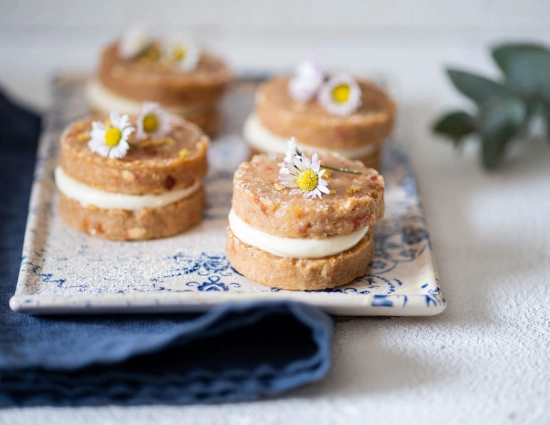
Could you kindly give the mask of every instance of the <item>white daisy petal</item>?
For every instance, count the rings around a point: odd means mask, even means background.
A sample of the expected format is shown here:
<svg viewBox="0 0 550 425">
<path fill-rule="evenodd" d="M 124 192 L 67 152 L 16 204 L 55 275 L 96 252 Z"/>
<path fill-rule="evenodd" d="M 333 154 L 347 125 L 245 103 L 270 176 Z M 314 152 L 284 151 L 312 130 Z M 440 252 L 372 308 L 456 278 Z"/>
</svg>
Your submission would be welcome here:
<svg viewBox="0 0 550 425">
<path fill-rule="evenodd" d="M 88 144 L 88 146 L 92 151 L 97 153 L 102 156 L 107 157 L 109 153 L 110 147 L 103 143 L 94 142 L 93 138 Z"/>
<path fill-rule="evenodd" d="M 320 165 L 320 161 L 319 160 L 318 155 L 315 151 L 312 155 L 311 162 L 311 167 L 315 169 L 315 168 L 319 169 Z"/>
<path fill-rule="evenodd" d="M 303 160 L 303 155 L 301 156 L 296 156 L 293 161 L 294 167 L 298 170 L 300 171 L 306 168 L 306 167 Z"/>
<path fill-rule="evenodd" d="M 125 141 L 121 141 L 118 145 L 112 148 L 109 152 L 109 157 L 118 159 L 124 157 L 129 149 L 129 144 Z"/>
<path fill-rule="evenodd" d="M 123 35 L 119 42 L 118 48 L 118 52 L 119 56 L 125 59 L 129 59 L 133 58 L 137 56 L 145 50 L 151 43 L 151 39 L 143 29 L 139 27 L 132 28 Z"/>
<path fill-rule="evenodd" d="M 119 127 L 122 129 L 124 129 L 130 126 L 129 117 L 126 115 L 125 115 L 121 117 L 119 121 Z"/>
<path fill-rule="evenodd" d="M 107 128 L 103 122 L 94 121 L 93 123 L 92 121 L 92 131 L 106 131 L 107 129 Z"/>
<path fill-rule="evenodd" d="M 305 198 L 315 198 L 317 196 L 317 192 L 314 190 L 310 191 L 307 191 L 303 192 L 302 196 Z"/>
<path fill-rule="evenodd" d="M 312 158 L 309 158 L 302 153 L 293 155 L 296 151 L 296 140 L 292 138 L 288 140 L 288 148 L 284 162 L 280 164 L 279 177 L 278 181 L 282 185 L 289 188 L 294 188 L 290 191 L 290 195 L 301 194 L 305 198 L 321 198 L 323 193 L 331 193 L 327 188 L 328 182 L 322 178 L 326 170 L 320 170 L 320 161 L 317 153 L 313 153 Z"/>
<path fill-rule="evenodd" d="M 129 137 L 134 130 L 134 128 L 132 127 L 126 127 L 122 132 L 122 139 L 124 140 L 128 140 Z"/>
<path fill-rule="evenodd" d="M 121 129 L 121 117 L 119 112 L 114 110 L 110 112 L 110 116 L 111 126 L 114 127 Z"/>
<path fill-rule="evenodd" d="M 310 100 L 315 97 L 316 94 L 323 81 L 323 73 L 320 67 L 316 63 L 309 61 L 304 61 L 299 64 L 293 77 L 289 82 L 288 88 L 289 94 L 293 99 L 301 102 L 305 102 Z"/>
<path fill-rule="evenodd" d="M 201 51 L 199 47 L 191 37 L 182 35 L 175 35 L 163 42 L 163 48 L 165 56 L 170 60 L 175 63 L 178 68 L 187 72 L 195 69 L 200 59 Z"/>
<path fill-rule="evenodd" d="M 279 181 L 283 186 L 290 187 L 297 187 L 296 182 L 295 183 L 296 178 L 294 175 L 288 174 L 282 174 L 280 175 L 279 176 Z"/>
<path fill-rule="evenodd" d="M 128 139 L 130 134 L 136 130 L 130 123 L 128 115 L 121 116 L 117 111 L 111 111 L 110 116 L 111 124 L 108 128 L 104 123 L 96 121 L 92 122 L 92 132 L 90 133 L 91 139 L 88 143 L 90 150 L 104 157 L 117 158 L 122 158 L 127 154 L 129 147 Z M 111 129 L 116 129 L 120 130 L 114 134 L 115 140 L 112 139 L 113 133 L 108 134 Z"/>
<path fill-rule="evenodd" d="M 93 130 L 90 134 L 90 139 L 89 144 L 95 144 L 100 143 L 96 141 L 102 141 L 100 142 L 102 145 L 105 136 L 106 130 Z"/>
<path fill-rule="evenodd" d="M 318 97 L 319 103 L 331 114 L 344 116 L 349 115 L 356 111 L 361 106 L 361 89 L 355 80 L 348 74 L 342 73 L 333 77 L 320 87 Z"/>
<path fill-rule="evenodd" d="M 137 138 L 141 140 L 154 137 L 162 137 L 171 132 L 170 114 L 166 111 L 156 102 L 144 102 L 137 120 Z M 152 124 L 154 128 L 146 128 L 144 121 L 147 117 L 154 120 Z"/>
<path fill-rule="evenodd" d="M 288 144 L 287 150 L 285 154 L 285 160 L 283 160 L 287 163 L 292 163 L 293 158 L 297 155 L 297 143 L 295 138 L 293 137 L 292 137 L 287 140 L 287 146 Z"/>
</svg>

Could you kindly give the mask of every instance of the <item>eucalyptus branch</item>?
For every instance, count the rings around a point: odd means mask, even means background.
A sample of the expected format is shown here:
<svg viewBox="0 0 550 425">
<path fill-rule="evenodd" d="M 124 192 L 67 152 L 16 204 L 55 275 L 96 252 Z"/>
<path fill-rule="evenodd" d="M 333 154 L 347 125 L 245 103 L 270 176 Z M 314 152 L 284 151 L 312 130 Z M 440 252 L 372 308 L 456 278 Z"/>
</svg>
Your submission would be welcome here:
<svg viewBox="0 0 550 425">
<path fill-rule="evenodd" d="M 531 44 L 508 44 L 495 47 L 491 55 L 505 76 L 499 81 L 494 81 L 482 76 L 456 69 L 448 69 L 447 73 L 455 88 L 475 103 L 477 110 L 473 113 L 462 111 L 453 111 L 441 117 L 433 126 L 433 131 L 452 140 L 458 148 L 466 138 L 473 135 L 477 137 L 481 144 L 480 152 L 483 166 L 487 169 L 494 169 L 500 165 L 510 143 L 526 136 L 526 130 L 533 115 L 538 114 L 546 121 L 548 135 L 550 140 L 550 70 L 550 51 L 546 46 Z"/>
</svg>

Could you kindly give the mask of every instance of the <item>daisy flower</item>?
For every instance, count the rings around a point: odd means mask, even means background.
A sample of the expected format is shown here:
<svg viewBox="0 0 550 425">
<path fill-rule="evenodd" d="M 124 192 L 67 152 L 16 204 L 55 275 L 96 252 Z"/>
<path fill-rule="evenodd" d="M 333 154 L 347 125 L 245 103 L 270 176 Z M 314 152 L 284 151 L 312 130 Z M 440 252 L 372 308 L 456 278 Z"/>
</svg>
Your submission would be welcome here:
<svg viewBox="0 0 550 425">
<path fill-rule="evenodd" d="M 293 188 L 290 194 L 300 193 L 305 198 L 309 198 L 322 197 L 322 193 L 329 194 L 328 182 L 322 178 L 326 170 L 321 170 L 321 165 L 317 153 L 313 154 L 311 160 L 302 153 L 292 158 L 292 167 L 286 167 L 287 172 L 283 172 L 285 166 L 281 167 L 279 178 L 279 184 L 286 187 Z"/>
<path fill-rule="evenodd" d="M 280 173 L 286 174 L 290 172 L 289 169 L 293 167 L 293 161 L 294 157 L 299 156 L 296 138 L 292 137 L 287 140 L 288 146 L 285 155 L 285 157 L 282 163 L 278 164 L 281 168 Z"/>
<path fill-rule="evenodd" d="M 200 58 L 200 50 L 192 38 L 184 36 L 178 35 L 165 41 L 163 46 L 164 54 L 168 59 L 176 64 L 182 71 L 191 71 L 196 67 Z"/>
<path fill-rule="evenodd" d="M 289 82 L 288 88 L 290 96 L 295 100 L 305 102 L 310 100 L 315 97 L 316 94 L 324 79 L 322 70 L 317 64 L 311 61 L 303 61 L 298 66 L 293 77 Z"/>
<path fill-rule="evenodd" d="M 355 80 L 348 74 L 342 73 L 333 77 L 323 84 L 319 91 L 319 102 L 329 113 L 342 116 L 349 115 L 356 111 L 361 104 L 361 89 Z"/>
<path fill-rule="evenodd" d="M 103 157 L 117 158 L 121 158 L 125 156 L 129 148 L 128 139 L 131 133 L 136 129 L 130 124 L 128 115 L 121 116 L 117 111 L 111 111 L 110 116 L 111 126 L 106 126 L 103 122 L 95 121 L 92 124 L 91 139 L 88 144 L 89 149 Z"/>
<path fill-rule="evenodd" d="M 126 32 L 122 37 L 119 43 L 118 50 L 120 57 L 127 59 L 131 59 L 137 56 L 141 53 L 151 44 L 151 40 L 144 30 L 139 27 L 135 27 Z"/>
<path fill-rule="evenodd" d="M 141 140 L 150 137 L 161 137 L 166 135 L 171 131 L 170 116 L 158 103 L 152 102 L 144 102 L 140 113 L 137 120 L 137 138 Z"/>
</svg>

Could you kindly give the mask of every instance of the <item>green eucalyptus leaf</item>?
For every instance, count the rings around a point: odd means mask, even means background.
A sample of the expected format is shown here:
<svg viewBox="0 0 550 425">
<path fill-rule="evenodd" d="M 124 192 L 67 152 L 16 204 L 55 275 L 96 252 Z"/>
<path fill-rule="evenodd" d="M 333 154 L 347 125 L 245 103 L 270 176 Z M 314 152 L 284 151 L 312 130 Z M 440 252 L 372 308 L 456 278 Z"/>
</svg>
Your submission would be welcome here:
<svg viewBox="0 0 550 425">
<path fill-rule="evenodd" d="M 453 84 L 459 91 L 479 105 L 483 105 L 485 103 L 497 98 L 510 97 L 511 93 L 507 87 L 500 83 L 478 75 L 463 71 L 454 69 L 448 69 L 447 72 Z"/>
<path fill-rule="evenodd" d="M 511 139 L 515 137 L 522 126 L 526 117 L 527 110 L 525 105 L 518 97 L 504 97 L 506 98 L 495 99 L 485 104 L 480 110 L 480 129 L 482 145 L 481 151 L 483 164 L 486 169 L 494 169 L 500 164 L 507 146 Z"/>
<path fill-rule="evenodd" d="M 463 111 L 455 111 L 447 114 L 440 118 L 433 126 L 433 131 L 439 134 L 450 138 L 457 144 L 465 137 L 476 130 L 476 120 L 470 115 Z"/>
<path fill-rule="evenodd" d="M 493 58 L 506 75 L 506 84 L 516 93 L 524 99 L 528 101 L 538 96 L 546 102 L 550 102 L 550 51 L 543 46 L 532 44 L 508 44 L 494 47 L 492 51 Z"/>
<path fill-rule="evenodd" d="M 542 115 L 546 125 L 546 136 L 549 143 L 550 141 L 550 104 L 543 104 L 541 108 Z"/>
</svg>

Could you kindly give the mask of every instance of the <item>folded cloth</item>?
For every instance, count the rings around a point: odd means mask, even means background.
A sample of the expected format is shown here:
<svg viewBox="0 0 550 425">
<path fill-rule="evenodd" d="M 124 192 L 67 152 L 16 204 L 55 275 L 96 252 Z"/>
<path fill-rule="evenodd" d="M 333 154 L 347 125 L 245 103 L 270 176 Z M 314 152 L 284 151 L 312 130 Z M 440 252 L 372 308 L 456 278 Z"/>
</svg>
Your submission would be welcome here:
<svg viewBox="0 0 550 425">
<path fill-rule="evenodd" d="M 18 273 L 40 120 L 36 115 L 14 105 L 0 93 L 0 264 L 0 406 L 124 404 L 163 403 L 167 404 L 220 402 L 252 399 L 281 392 L 323 378 L 329 367 L 333 325 L 332 319 L 317 308 L 293 302 L 255 302 L 223 304 L 202 315 L 159 315 L 34 317 L 12 312 L 7 304 L 14 291 Z"/>
</svg>

